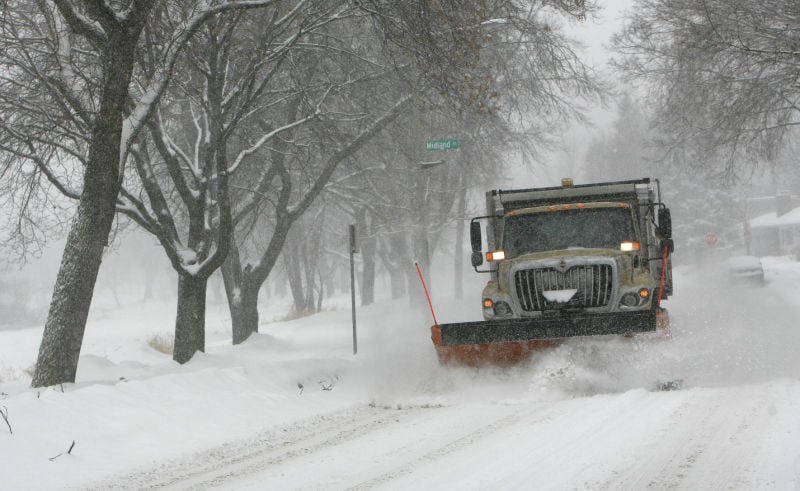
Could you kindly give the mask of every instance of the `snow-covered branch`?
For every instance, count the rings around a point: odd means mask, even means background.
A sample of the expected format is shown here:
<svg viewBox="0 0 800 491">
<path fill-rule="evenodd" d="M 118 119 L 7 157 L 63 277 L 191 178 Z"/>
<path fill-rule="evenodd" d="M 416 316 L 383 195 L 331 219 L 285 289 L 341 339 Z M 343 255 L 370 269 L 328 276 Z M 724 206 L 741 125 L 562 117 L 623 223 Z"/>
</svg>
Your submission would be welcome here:
<svg viewBox="0 0 800 491">
<path fill-rule="evenodd" d="M 107 33 L 98 22 L 88 18 L 76 9 L 72 2 L 65 0 L 53 0 L 61 15 L 74 32 L 85 37 L 91 42 L 96 45 L 101 45 L 106 43 L 108 39 Z"/>
<path fill-rule="evenodd" d="M 33 162 L 37 169 L 44 174 L 48 181 L 56 187 L 60 193 L 69 198 L 74 199 L 80 199 L 80 192 L 74 190 L 54 172 L 48 164 L 44 156 L 41 155 L 30 141 L 25 139 L 19 135 L 15 135 L 28 147 L 28 151 L 24 152 L 17 148 L 5 145 L 0 143 L 0 150 L 6 152 L 19 158 Z"/>
<path fill-rule="evenodd" d="M 371 140 L 374 136 L 385 128 L 401 115 L 413 100 L 413 96 L 407 95 L 402 98 L 385 114 L 378 119 L 344 147 L 340 149 L 326 161 L 324 168 L 302 200 L 290 211 L 291 215 L 298 216 L 306 210 L 326 185 L 339 163 L 353 155 Z"/>
<path fill-rule="evenodd" d="M 81 87 L 81 82 L 74 70 L 72 56 L 72 45 L 69 32 L 62 23 L 62 18 L 56 15 L 54 18 L 56 33 L 55 33 L 57 44 L 57 57 L 59 68 L 59 88 L 67 101 L 73 108 L 78 117 L 86 124 L 91 124 L 91 118 L 87 115 L 91 112 L 82 99 L 81 94 L 85 92 Z"/>
<path fill-rule="evenodd" d="M 248 156 L 252 154 L 261 148 L 271 139 L 282 132 L 302 125 L 318 117 L 320 111 L 319 104 L 315 111 L 310 115 L 271 131 L 265 134 L 251 146 L 238 154 L 233 164 L 229 168 L 227 173 L 231 174 L 235 173 L 240 166 L 243 160 Z"/>
<path fill-rule="evenodd" d="M 174 30 L 178 35 L 171 41 L 165 54 L 163 63 L 159 65 L 152 77 L 150 87 L 144 92 L 136 105 L 124 122 L 122 138 L 120 146 L 120 162 L 125 162 L 131 144 L 142 130 L 143 126 L 152 113 L 161 96 L 166 89 L 175 64 L 180 53 L 186 44 L 196 33 L 203 24 L 214 16 L 223 12 L 234 10 L 262 8 L 275 4 L 279 0 L 255 0 L 251 1 L 233 1 L 206 8 L 188 19 Z M 295 7 L 292 12 L 298 9 L 308 1 L 302 0 Z"/>
</svg>

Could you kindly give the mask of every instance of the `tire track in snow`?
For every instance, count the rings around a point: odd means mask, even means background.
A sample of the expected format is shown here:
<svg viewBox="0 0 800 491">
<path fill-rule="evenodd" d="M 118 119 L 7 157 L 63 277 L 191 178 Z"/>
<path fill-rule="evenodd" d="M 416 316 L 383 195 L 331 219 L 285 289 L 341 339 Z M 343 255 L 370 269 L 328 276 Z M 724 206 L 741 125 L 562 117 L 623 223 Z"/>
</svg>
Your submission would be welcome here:
<svg viewBox="0 0 800 491">
<path fill-rule="evenodd" d="M 260 472 L 290 460 L 312 454 L 328 447 L 339 445 L 356 438 L 360 438 L 375 430 L 398 424 L 399 419 L 395 417 L 398 413 L 406 415 L 434 410 L 436 406 L 414 406 L 398 409 L 369 405 L 353 407 L 329 414 L 319 415 L 284 426 L 266 431 L 254 438 L 230 443 L 183 458 L 162 463 L 153 468 L 113 479 L 99 484 L 90 489 L 206 489 L 224 484 L 228 480 Z"/>
<path fill-rule="evenodd" d="M 326 451 L 339 452 L 335 448 L 351 449 L 356 439 L 379 440 L 389 432 L 413 432 L 412 427 L 418 424 L 441 425 L 453 416 L 452 411 L 460 412 L 457 407 L 426 406 L 380 407 L 370 405 L 350 408 L 328 415 L 315 417 L 265 432 L 255 438 L 228 444 L 183 458 L 163 463 L 154 468 L 101 483 L 95 489 L 208 489 L 218 487 L 251 488 L 250 478 L 262 475 L 268 480 L 284 473 L 292 473 L 288 464 L 323 458 Z M 478 443 L 482 439 L 517 424 L 522 420 L 535 424 L 552 419 L 551 411 L 538 406 L 498 405 L 489 415 L 471 416 L 464 428 L 449 428 L 445 434 L 421 445 L 416 441 L 391 441 L 383 451 L 384 465 L 361 469 L 362 474 L 351 474 L 333 488 L 360 490 L 372 488 L 414 472 L 417 466 L 427 464 Z M 319 489 L 326 480 L 318 475 L 313 481 L 304 485 Z"/>
<path fill-rule="evenodd" d="M 474 444 L 483 438 L 493 435 L 504 428 L 512 426 L 533 413 L 533 409 L 525 411 L 515 411 L 476 429 L 460 437 L 421 455 L 401 465 L 390 471 L 348 488 L 348 491 L 356 491 L 375 488 L 380 485 L 394 480 L 405 475 L 412 474 L 417 467 L 424 464 L 428 465 L 437 460 Z M 550 419 L 549 412 L 532 422 L 535 424 Z M 538 413 L 542 411 L 537 408 Z"/>
<path fill-rule="evenodd" d="M 762 436 L 772 424 L 768 408 L 761 402 L 766 396 L 762 386 L 735 391 L 724 389 L 702 389 L 688 394 L 682 403 L 664 415 L 664 425 L 644 442 L 629 450 L 640 454 L 632 467 L 615 469 L 611 478 L 592 487 L 599 489 L 679 489 L 691 484 L 711 488 L 745 489 L 757 486 L 752 480 L 758 472 L 758 457 L 765 449 L 763 442 Z"/>
<path fill-rule="evenodd" d="M 543 488 L 632 489 L 678 489 L 683 487 L 753 489 L 771 483 L 769 476 L 776 473 L 774 445 L 789 442 L 798 432 L 798 424 L 785 425 L 794 413 L 789 405 L 773 407 L 761 401 L 797 400 L 780 396 L 786 385 L 727 388 L 709 388 L 669 393 L 630 392 L 564 400 L 509 404 L 386 407 L 356 406 L 275 428 L 247 440 L 234 442 L 96 486 L 100 488 L 175 489 L 205 489 L 217 487 L 236 489 L 366 489 L 388 487 L 416 487 L 427 482 L 426 472 L 438 465 L 455 472 L 453 485 L 470 488 L 469 482 L 456 476 L 476 470 L 469 465 L 476 458 L 490 464 L 503 461 L 506 487 L 524 487 L 530 483 L 529 464 L 534 461 L 546 480 L 538 482 Z M 511 455 L 498 451 L 498 444 L 508 443 Z M 481 488 L 485 481 L 476 481 L 471 488 Z M 773 442 L 764 440 L 764 435 L 776 435 Z M 780 436 L 777 428 L 784 428 L 788 435 Z M 531 448 L 528 441 L 542 442 Z"/>
</svg>

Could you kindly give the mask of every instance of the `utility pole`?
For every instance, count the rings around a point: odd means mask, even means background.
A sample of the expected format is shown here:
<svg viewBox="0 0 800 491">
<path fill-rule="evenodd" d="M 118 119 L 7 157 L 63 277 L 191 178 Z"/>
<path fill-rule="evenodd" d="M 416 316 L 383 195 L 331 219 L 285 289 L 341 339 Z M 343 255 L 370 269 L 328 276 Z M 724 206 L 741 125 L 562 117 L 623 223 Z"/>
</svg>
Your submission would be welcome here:
<svg viewBox="0 0 800 491">
<path fill-rule="evenodd" d="M 418 162 L 416 165 L 419 169 L 416 179 L 417 183 L 415 196 L 419 219 L 415 248 L 415 254 L 423 270 L 430 271 L 431 265 L 429 234 L 429 212 L 431 171 L 432 169 L 445 163 L 443 160 Z"/>
</svg>

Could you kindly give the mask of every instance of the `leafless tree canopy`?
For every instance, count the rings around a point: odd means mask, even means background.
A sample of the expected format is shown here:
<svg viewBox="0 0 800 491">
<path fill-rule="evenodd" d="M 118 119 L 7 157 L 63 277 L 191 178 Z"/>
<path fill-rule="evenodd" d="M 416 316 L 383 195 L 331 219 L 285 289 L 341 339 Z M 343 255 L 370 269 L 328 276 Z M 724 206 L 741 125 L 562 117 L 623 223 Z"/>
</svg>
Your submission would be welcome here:
<svg viewBox="0 0 800 491">
<path fill-rule="evenodd" d="M 614 41 L 619 54 L 617 65 L 631 77 L 646 81 L 658 106 L 655 123 L 669 152 L 729 177 L 735 177 L 738 163 L 773 159 L 787 133 L 800 123 L 800 30 L 800 3 L 789 0 L 752 1 L 748 0 L 638 0 L 625 29 Z"/>
</svg>

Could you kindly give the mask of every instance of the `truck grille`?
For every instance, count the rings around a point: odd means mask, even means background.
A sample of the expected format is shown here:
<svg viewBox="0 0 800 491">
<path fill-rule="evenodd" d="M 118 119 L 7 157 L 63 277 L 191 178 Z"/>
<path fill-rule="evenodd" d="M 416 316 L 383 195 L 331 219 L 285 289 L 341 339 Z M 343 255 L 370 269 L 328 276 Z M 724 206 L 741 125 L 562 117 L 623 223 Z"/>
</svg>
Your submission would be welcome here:
<svg viewBox="0 0 800 491">
<path fill-rule="evenodd" d="M 548 310 L 558 307 L 577 308 L 602 307 L 607 305 L 611 297 L 613 284 L 613 273 L 611 265 L 603 264 L 574 266 L 563 273 L 553 268 L 542 268 L 516 271 L 514 278 L 516 290 L 522 310 L 527 312 Z M 556 304 L 547 300 L 543 295 L 543 291 L 577 289 L 575 294 L 566 304 Z"/>
</svg>

